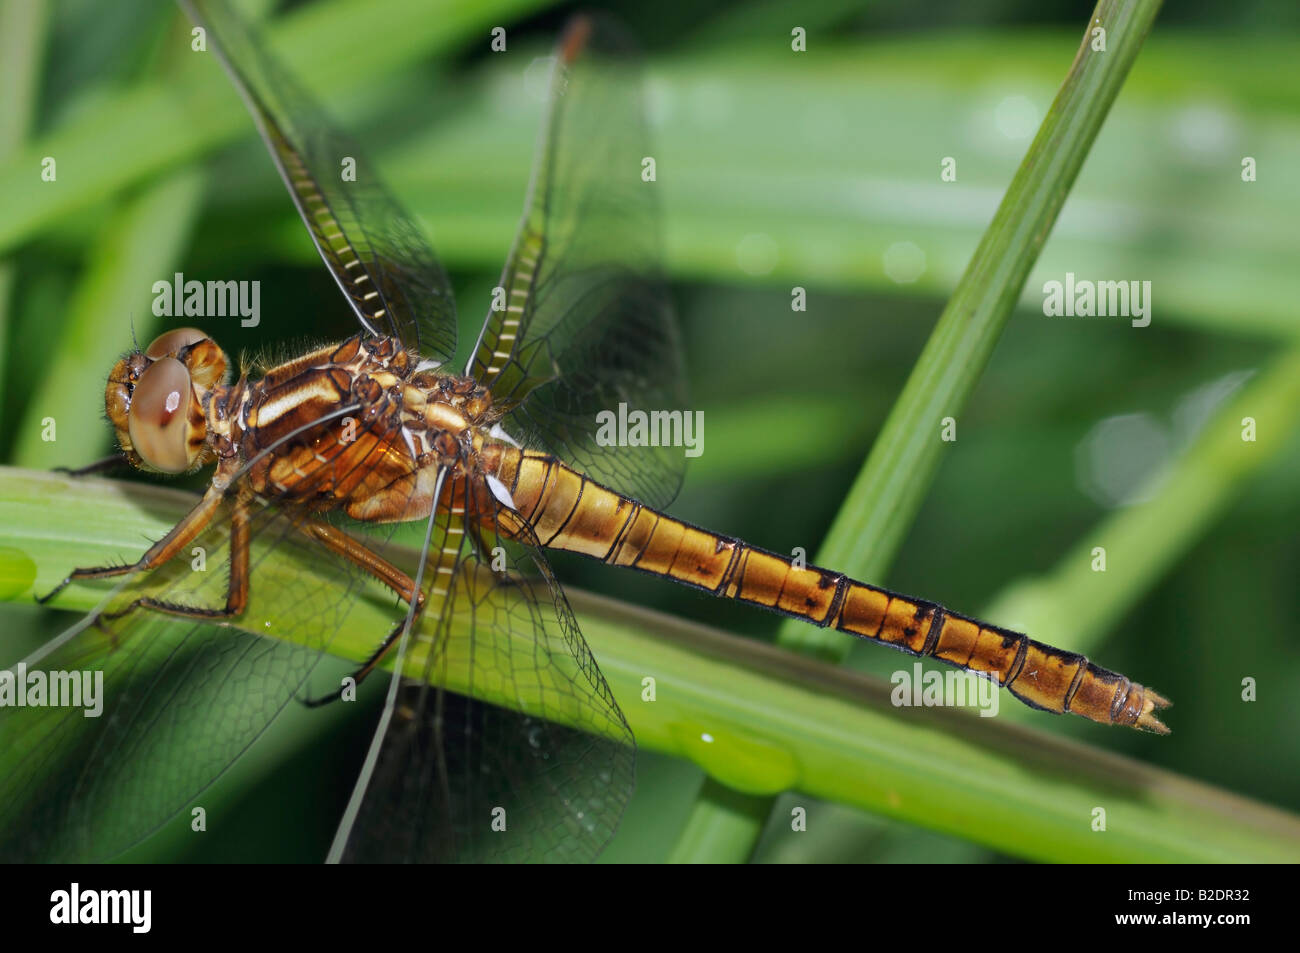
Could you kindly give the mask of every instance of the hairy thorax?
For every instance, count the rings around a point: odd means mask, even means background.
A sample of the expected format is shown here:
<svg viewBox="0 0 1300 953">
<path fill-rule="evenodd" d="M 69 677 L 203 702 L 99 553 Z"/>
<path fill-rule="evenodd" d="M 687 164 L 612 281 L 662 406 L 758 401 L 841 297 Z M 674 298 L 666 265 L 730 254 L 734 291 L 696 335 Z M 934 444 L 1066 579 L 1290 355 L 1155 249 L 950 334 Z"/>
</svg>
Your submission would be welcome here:
<svg viewBox="0 0 1300 953">
<path fill-rule="evenodd" d="M 494 472 L 503 444 L 490 433 L 498 418 L 486 389 L 471 379 L 424 368 L 395 339 L 353 337 L 341 344 L 324 347 L 270 370 L 258 381 L 241 380 L 214 401 L 208 420 L 226 431 L 224 443 L 239 455 L 251 491 L 301 504 L 315 511 L 341 509 L 351 517 L 376 523 L 421 519 L 429 514 L 438 470 L 447 468 L 444 497 L 470 489 L 481 494 L 486 474 Z"/>
</svg>

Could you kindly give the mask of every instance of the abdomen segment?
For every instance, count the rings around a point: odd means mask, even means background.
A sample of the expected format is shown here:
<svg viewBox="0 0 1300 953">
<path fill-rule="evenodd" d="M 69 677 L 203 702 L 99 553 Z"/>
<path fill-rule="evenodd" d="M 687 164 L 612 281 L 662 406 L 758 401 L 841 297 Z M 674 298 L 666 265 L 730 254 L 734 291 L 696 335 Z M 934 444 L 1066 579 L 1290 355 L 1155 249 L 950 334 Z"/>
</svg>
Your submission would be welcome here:
<svg viewBox="0 0 1300 953">
<path fill-rule="evenodd" d="M 896 594 L 814 566 L 798 566 L 790 559 L 672 518 L 602 486 L 547 455 L 526 451 L 502 453 L 498 476 L 509 489 L 516 507 L 543 546 L 584 554 L 613 565 L 630 567 L 733 599 L 892 646 L 910 654 L 929 657 L 994 679 L 1028 706 L 1059 713 L 1070 712 L 1103 724 L 1125 725 L 1163 734 L 1169 731 L 1154 713 L 1170 703 L 1156 692 L 1089 661 L 1086 657 L 1044 644 L 1017 633 L 946 611 L 939 605 Z"/>
</svg>

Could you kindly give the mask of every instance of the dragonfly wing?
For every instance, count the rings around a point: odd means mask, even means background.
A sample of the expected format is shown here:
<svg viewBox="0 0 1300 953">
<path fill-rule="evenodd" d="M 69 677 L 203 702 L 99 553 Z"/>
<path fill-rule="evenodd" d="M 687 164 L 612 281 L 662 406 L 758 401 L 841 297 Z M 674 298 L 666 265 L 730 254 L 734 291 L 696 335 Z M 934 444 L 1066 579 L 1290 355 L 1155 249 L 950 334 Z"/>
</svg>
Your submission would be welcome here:
<svg viewBox="0 0 1300 953">
<path fill-rule="evenodd" d="M 371 600 L 391 607 L 393 596 L 362 570 L 311 541 L 299 528 L 303 513 L 270 500 L 249 500 L 249 602 L 236 627 L 137 610 L 113 620 L 111 615 L 144 597 L 182 606 L 224 607 L 229 583 L 232 501 L 226 500 L 190 550 L 153 571 L 134 575 L 108 595 L 99 627 L 77 626 L 28 669 L 85 676 L 103 707 L 96 717 L 85 717 L 85 707 L 0 706 L 0 859 L 101 860 L 117 855 L 154 832 L 222 774 L 296 695 L 316 695 L 305 684 L 327 650 L 343 656 L 328 663 L 345 673 L 364 660 L 391 625 L 391 609 L 380 611 L 372 642 L 362 637 L 354 649 L 341 650 L 335 639 Z M 356 430 L 351 440 L 315 441 L 308 455 L 297 455 L 299 487 L 322 487 L 378 460 L 399 437 L 376 419 Z"/>
<path fill-rule="evenodd" d="M 370 333 L 397 336 L 403 345 L 441 364 L 454 354 L 457 329 L 453 296 L 448 279 L 416 224 L 389 193 L 356 141 L 333 126 L 315 100 L 271 55 L 223 0 L 178 0 L 197 26 L 204 27 L 211 50 L 217 54 L 247 104 L 316 246 L 363 327 Z M 353 174 L 343 175 L 349 159 Z"/>
<path fill-rule="evenodd" d="M 477 541 L 470 538 L 476 517 L 441 513 L 441 556 L 431 549 L 429 590 L 438 606 L 408 638 L 373 773 L 363 779 L 360 809 L 346 836 L 342 859 L 351 862 L 534 861 L 575 862 L 592 860 L 614 833 L 633 787 L 635 750 L 629 729 L 540 550 L 480 529 Z"/>
<path fill-rule="evenodd" d="M 85 717 L 85 707 L 30 706 L 0 709 L 0 858 L 44 861 L 101 860 L 115 856 L 157 830 L 225 771 L 304 685 L 353 603 L 342 596 L 362 585 L 357 572 L 312 545 L 276 508 L 264 507 L 252 519 L 251 559 L 255 575 L 243 623 L 273 630 L 279 638 L 268 638 L 230 627 L 137 610 L 100 628 L 85 628 L 28 669 L 72 674 L 94 691 L 103 709 L 96 717 Z M 225 604 L 229 552 L 228 503 L 197 542 L 207 566 L 199 569 L 188 555 L 132 580 L 110 598 L 110 613 L 143 596 L 195 606 L 219 607 Z M 316 570 L 302 573 L 303 559 Z"/>
<path fill-rule="evenodd" d="M 597 479 L 662 509 L 677 493 L 685 465 L 681 447 L 618 447 L 601 438 L 598 414 L 619 412 L 620 405 L 642 412 L 685 409 L 684 374 L 671 300 L 661 272 L 657 183 L 643 180 L 644 161 L 650 159 L 638 71 L 625 46 L 608 24 L 582 16 L 572 23 L 553 57 L 549 99 L 521 226 L 501 278 L 501 295 L 490 310 L 466 373 L 491 388 L 494 402 L 510 411 L 503 422 L 509 433 L 548 451 Z"/>
</svg>

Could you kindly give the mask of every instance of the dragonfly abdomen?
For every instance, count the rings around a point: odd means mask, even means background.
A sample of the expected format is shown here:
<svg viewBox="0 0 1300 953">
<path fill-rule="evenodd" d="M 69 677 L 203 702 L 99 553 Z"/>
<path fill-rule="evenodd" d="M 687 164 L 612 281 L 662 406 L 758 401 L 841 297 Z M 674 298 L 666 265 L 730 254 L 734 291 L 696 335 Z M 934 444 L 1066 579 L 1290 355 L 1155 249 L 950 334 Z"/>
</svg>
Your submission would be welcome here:
<svg viewBox="0 0 1300 953">
<path fill-rule="evenodd" d="M 1024 635 L 949 612 L 938 604 L 906 597 L 681 521 L 608 489 L 547 455 L 526 450 L 502 454 L 498 475 L 509 489 L 515 506 L 543 546 L 581 553 L 613 565 L 627 566 L 749 604 L 882 643 L 913 655 L 932 658 L 995 680 L 1029 706 L 1058 713 L 1070 712 L 1104 724 L 1126 725 L 1164 734 L 1168 731 L 1153 712 L 1169 703 L 1154 691 L 1090 662 L 1086 657 L 1037 642 Z"/>
</svg>

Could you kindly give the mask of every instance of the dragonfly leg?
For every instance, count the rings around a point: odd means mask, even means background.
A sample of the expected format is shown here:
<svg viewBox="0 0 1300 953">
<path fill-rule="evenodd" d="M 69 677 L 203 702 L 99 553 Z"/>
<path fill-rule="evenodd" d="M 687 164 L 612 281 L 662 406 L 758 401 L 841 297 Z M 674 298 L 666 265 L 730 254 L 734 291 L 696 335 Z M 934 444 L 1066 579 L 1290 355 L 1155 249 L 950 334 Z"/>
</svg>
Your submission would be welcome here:
<svg viewBox="0 0 1300 953">
<path fill-rule="evenodd" d="M 471 524 L 467 524 L 468 528 L 468 534 L 474 545 L 479 558 L 484 564 L 491 565 L 493 561 L 493 557 L 492 548 L 488 544 L 482 530 L 478 526 Z"/>
<path fill-rule="evenodd" d="M 417 613 L 422 606 L 424 598 L 423 593 L 416 593 L 414 580 L 409 576 L 345 532 L 329 524 L 316 520 L 309 520 L 299 525 L 299 529 L 313 540 L 323 545 L 367 572 L 394 591 L 408 606 L 413 601 L 418 602 Z"/>
<path fill-rule="evenodd" d="M 372 575 L 395 592 L 409 606 L 414 603 L 416 617 L 422 610 L 425 599 L 424 592 L 417 592 L 412 578 L 340 529 L 324 522 L 312 520 L 299 525 L 300 530 L 313 539 Z M 370 658 L 349 676 L 353 684 L 359 684 L 379 663 L 395 643 L 403 631 L 406 621 L 405 617 L 390 630 Z M 323 696 L 303 700 L 306 707 L 317 707 L 338 700 L 345 690 L 345 685 Z"/>
<path fill-rule="evenodd" d="M 370 674 L 397 641 L 405 626 L 406 620 L 405 617 L 396 623 L 369 659 L 347 677 L 353 686 L 358 685 Z M 302 704 L 309 708 L 316 708 L 339 700 L 348 686 L 348 680 L 338 688 L 318 697 L 303 699 Z"/>
<path fill-rule="evenodd" d="M 216 608 L 196 606 L 159 600 L 150 597 L 140 597 L 118 611 L 102 613 L 94 622 L 98 626 L 101 621 L 114 621 L 139 608 L 186 618 L 215 621 L 235 617 L 242 614 L 247 605 L 249 590 L 250 552 L 251 539 L 249 510 L 246 499 L 239 497 L 233 503 L 230 526 L 230 541 L 229 574 L 225 607 Z"/>
<path fill-rule="evenodd" d="M 52 472 L 61 473 L 75 477 L 79 477 L 129 468 L 129 462 L 121 453 L 108 456 L 79 468 L 55 467 Z"/>
<path fill-rule="evenodd" d="M 52 590 L 35 600 L 40 604 L 46 604 L 74 581 L 108 578 L 156 568 L 167 562 L 198 536 L 210 523 L 224 497 L 224 491 L 211 486 L 196 506 L 163 537 L 159 540 L 135 563 L 109 566 L 77 568 Z"/>
</svg>

